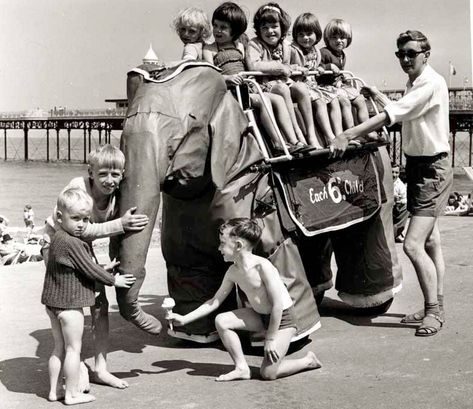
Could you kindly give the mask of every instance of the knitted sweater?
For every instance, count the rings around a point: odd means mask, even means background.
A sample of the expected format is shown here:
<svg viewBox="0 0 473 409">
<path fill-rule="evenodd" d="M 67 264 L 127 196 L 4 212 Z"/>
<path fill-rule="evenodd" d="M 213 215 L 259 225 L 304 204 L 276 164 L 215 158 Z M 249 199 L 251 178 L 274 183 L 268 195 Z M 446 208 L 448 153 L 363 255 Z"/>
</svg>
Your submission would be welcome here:
<svg viewBox="0 0 473 409">
<path fill-rule="evenodd" d="M 95 288 L 95 281 L 111 286 L 115 281 L 113 276 L 93 261 L 93 256 L 91 248 L 89 244 L 76 237 L 70 235 L 63 230 L 59 230 L 55 235 L 51 243 L 49 254 L 49 258 L 46 270 L 41 301 L 45 305 L 58 308 L 80 308 L 94 305 L 95 301 L 94 286 Z"/>
</svg>

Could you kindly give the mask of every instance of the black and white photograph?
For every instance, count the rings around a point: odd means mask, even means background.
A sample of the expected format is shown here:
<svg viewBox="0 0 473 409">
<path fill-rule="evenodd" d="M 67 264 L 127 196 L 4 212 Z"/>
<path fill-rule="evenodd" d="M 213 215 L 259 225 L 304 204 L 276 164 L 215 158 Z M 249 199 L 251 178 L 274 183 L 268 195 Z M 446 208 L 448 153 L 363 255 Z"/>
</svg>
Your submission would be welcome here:
<svg viewBox="0 0 473 409">
<path fill-rule="evenodd" d="M 473 327 L 469 312 L 473 305 L 473 0 L 241 1 L 205 0 L 0 0 L 0 409 L 42 409 L 76 405 L 92 408 L 239 409 L 469 409 L 473 408 Z"/>
</svg>

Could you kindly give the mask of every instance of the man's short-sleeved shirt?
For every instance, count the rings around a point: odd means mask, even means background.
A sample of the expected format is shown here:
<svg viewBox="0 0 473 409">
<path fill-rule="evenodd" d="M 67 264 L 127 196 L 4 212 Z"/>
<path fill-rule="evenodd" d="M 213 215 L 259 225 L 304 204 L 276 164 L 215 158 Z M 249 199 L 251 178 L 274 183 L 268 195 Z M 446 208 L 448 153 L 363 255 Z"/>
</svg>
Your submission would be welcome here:
<svg viewBox="0 0 473 409">
<path fill-rule="evenodd" d="M 405 154 L 412 156 L 433 156 L 443 152 L 450 152 L 449 137 L 449 104 L 448 89 L 444 78 L 431 67 L 427 65 L 419 77 L 412 83 L 408 81 L 404 96 L 397 101 L 393 101 L 385 106 L 385 111 L 389 117 L 391 123 L 402 122 L 403 149 Z"/>
</svg>

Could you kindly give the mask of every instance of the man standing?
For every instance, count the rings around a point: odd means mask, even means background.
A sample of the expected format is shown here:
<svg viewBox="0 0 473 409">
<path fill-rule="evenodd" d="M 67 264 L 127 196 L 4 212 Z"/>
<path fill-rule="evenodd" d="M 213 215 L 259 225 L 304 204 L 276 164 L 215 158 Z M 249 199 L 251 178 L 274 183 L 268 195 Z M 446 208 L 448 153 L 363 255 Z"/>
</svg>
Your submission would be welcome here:
<svg viewBox="0 0 473 409">
<path fill-rule="evenodd" d="M 338 135 L 330 146 L 333 156 L 341 156 L 351 140 L 386 125 L 402 122 L 403 150 L 406 157 L 406 166 L 408 209 L 412 216 L 404 242 L 404 250 L 415 268 L 424 298 L 425 305 L 423 310 L 405 316 L 401 321 L 407 323 L 421 323 L 416 332 L 416 336 L 431 336 L 437 334 L 444 322 L 445 317 L 443 305 L 443 286 L 445 267 L 441 246 L 438 219 L 444 210 L 453 180 L 453 175 L 449 157 L 450 147 L 448 142 L 449 132 L 449 112 L 448 89 L 444 79 L 428 63 L 431 48 L 428 40 L 421 32 L 410 30 L 400 34 L 397 40 L 398 50 L 395 54 L 399 60 L 402 69 L 409 76 L 404 97 L 397 101 L 391 101 L 374 87 L 367 87 L 366 92 L 370 93 L 378 103 L 384 106 L 384 111 L 376 115 L 365 122 Z"/>
</svg>

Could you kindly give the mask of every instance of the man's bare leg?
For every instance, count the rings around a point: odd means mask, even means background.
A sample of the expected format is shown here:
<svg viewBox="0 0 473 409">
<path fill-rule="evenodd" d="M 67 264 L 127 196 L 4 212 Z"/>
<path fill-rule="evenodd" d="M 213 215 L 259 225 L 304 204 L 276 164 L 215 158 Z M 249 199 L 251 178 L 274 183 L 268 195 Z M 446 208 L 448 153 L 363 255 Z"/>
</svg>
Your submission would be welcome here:
<svg viewBox="0 0 473 409">
<path fill-rule="evenodd" d="M 427 241 L 433 232 L 437 219 L 433 217 L 412 216 L 406 235 L 404 243 L 404 251 L 411 261 L 415 269 L 424 298 L 426 303 L 438 303 L 437 294 L 437 270 L 434 262 L 426 250 Z"/>
<path fill-rule="evenodd" d="M 237 380 L 245 380 L 250 379 L 251 375 L 250 370 L 243 353 L 241 342 L 235 330 L 245 330 L 255 332 L 264 330 L 261 318 L 255 311 L 249 308 L 240 309 L 228 312 L 217 315 L 215 322 L 216 327 L 222 341 L 226 349 L 229 353 L 235 365 L 235 369 L 226 374 L 221 375 L 214 380 L 221 382 Z"/>
</svg>

